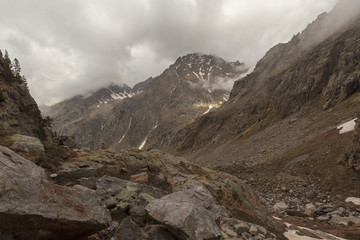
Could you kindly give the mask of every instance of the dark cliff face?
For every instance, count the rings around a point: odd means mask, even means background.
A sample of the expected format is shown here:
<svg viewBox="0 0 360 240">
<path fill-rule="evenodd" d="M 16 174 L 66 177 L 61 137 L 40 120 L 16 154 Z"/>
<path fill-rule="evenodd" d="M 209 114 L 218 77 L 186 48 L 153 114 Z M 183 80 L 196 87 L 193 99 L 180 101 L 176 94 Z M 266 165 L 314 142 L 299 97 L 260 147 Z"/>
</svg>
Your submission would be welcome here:
<svg viewBox="0 0 360 240">
<path fill-rule="evenodd" d="M 144 148 L 160 148 L 169 144 L 175 133 L 184 126 L 213 108 L 218 108 L 224 102 L 228 100 L 229 92 L 233 82 L 237 78 L 247 70 L 243 63 L 237 62 L 229 63 L 218 57 L 201 54 L 189 54 L 180 58 L 160 75 L 138 84 L 131 89 L 127 87 L 120 88 L 116 86 L 102 89 L 87 97 L 78 96 L 55 105 L 51 107 L 49 115 L 54 118 L 54 128 L 60 135 L 74 135 L 81 146 L 88 146 L 93 149 L 106 148 L 113 150 L 118 150 L 131 147 Z M 219 89 L 225 84 L 229 85 L 227 89 Z M 116 97 L 116 95 L 122 95 L 122 91 L 125 97 Z M 103 94 L 111 92 L 113 94 Z"/>
<path fill-rule="evenodd" d="M 350 150 L 345 155 L 345 159 L 348 163 L 356 172 L 360 173 L 360 123 L 359 125 L 360 119 L 360 111 L 357 117 L 357 123 L 355 127 L 355 130 L 353 139 L 353 143 Z"/>
<path fill-rule="evenodd" d="M 1 93 L 0 112 L 0 126 L 3 131 L 10 133 L 17 133 L 36 137 L 43 140 L 46 136 L 43 126 L 43 121 L 40 112 L 36 103 L 30 94 L 26 86 L 26 83 L 22 83 L 15 79 L 15 77 L 10 74 L 6 73 L 5 60 L 0 57 L 0 89 Z"/>
<path fill-rule="evenodd" d="M 225 141 L 238 137 L 255 128 L 262 129 L 296 112 L 306 104 L 316 101 L 322 102 L 322 107 L 319 111 L 332 107 L 344 100 L 359 90 L 360 73 L 359 69 L 360 33 L 360 25 L 359 12 L 357 7 L 346 21 L 342 21 L 342 26 L 336 23 L 344 4 L 352 3 L 357 5 L 356 1 L 346 1 L 339 4 L 330 14 L 322 14 L 301 33 L 293 37 L 291 41 L 285 44 L 280 44 L 269 50 L 266 54 L 257 64 L 253 72 L 245 77 L 235 82 L 229 101 L 220 109 L 199 119 L 178 132 L 172 141 L 170 150 L 181 154 L 190 153 L 209 143 Z"/>
</svg>

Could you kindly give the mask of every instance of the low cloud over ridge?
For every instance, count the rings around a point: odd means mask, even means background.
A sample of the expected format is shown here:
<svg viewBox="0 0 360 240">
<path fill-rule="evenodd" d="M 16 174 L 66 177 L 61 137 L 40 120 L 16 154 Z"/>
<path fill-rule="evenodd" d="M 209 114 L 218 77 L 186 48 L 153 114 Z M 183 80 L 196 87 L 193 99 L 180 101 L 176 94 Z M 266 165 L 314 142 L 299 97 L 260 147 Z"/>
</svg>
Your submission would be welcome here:
<svg viewBox="0 0 360 240">
<path fill-rule="evenodd" d="M 10 1 L 0 0 L 0 7 L 3 11 L 0 17 L 0 48 L 8 50 L 12 58 L 17 57 L 22 65 L 23 71 L 28 80 L 31 93 L 39 103 L 52 104 L 65 98 L 104 86 L 111 82 L 126 83 L 131 86 L 152 76 L 158 75 L 181 55 L 193 52 L 200 52 L 217 55 L 229 61 L 239 60 L 251 66 L 264 55 L 266 51 L 276 43 L 290 40 L 291 36 L 300 31 L 320 13 L 331 10 L 338 0 L 279 0 L 275 1 L 259 0 L 145 0 L 141 1 L 125 0 L 120 1 L 110 0 L 66 1 L 14 0 Z"/>
</svg>

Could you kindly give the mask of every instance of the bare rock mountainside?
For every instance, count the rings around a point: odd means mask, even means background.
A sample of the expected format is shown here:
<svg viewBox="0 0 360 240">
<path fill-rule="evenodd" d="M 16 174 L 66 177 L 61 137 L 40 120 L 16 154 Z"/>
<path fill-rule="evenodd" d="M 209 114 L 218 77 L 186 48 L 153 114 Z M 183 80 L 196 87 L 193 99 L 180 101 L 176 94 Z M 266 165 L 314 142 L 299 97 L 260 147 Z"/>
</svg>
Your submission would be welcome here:
<svg viewBox="0 0 360 240">
<path fill-rule="evenodd" d="M 322 14 L 302 32 L 294 36 L 291 41 L 285 44 L 279 44 L 269 50 L 266 54 L 257 64 L 253 72 L 240 80 L 236 81 L 230 95 L 230 99 L 217 111 L 205 115 L 182 130 L 172 140 L 172 145 L 177 151 L 182 153 L 193 152 L 207 145 L 213 149 L 229 139 L 233 140 L 243 136 L 248 136 L 260 130 L 279 122 L 289 116 L 300 112 L 308 106 L 313 106 L 314 110 L 322 114 L 332 115 L 333 108 L 358 92 L 360 88 L 359 78 L 360 74 L 359 67 L 360 39 L 360 15 L 359 7 L 355 7 L 353 12 L 348 12 L 349 16 L 348 21 L 343 21 L 339 26 L 339 13 L 343 4 L 351 3 L 357 6 L 359 2 L 353 1 L 341 1 L 331 14 Z M 339 115 L 337 121 L 355 115 Z"/>
<path fill-rule="evenodd" d="M 132 147 L 141 148 L 159 148 L 170 143 L 174 133 L 198 117 L 208 112 L 213 108 L 217 108 L 224 102 L 228 100 L 230 89 L 234 80 L 247 71 L 245 64 L 238 62 L 226 62 L 221 58 L 209 55 L 199 54 L 190 54 L 180 58 L 160 75 L 135 85 L 132 89 L 127 86 L 111 86 L 99 90 L 89 96 L 79 96 L 66 100 L 48 108 L 43 108 L 43 115 L 48 115 L 54 119 L 54 129 L 61 135 L 74 135 L 79 146 L 95 149 L 105 149 L 118 150 Z M 230 87 L 224 89 L 225 84 Z"/>
</svg>

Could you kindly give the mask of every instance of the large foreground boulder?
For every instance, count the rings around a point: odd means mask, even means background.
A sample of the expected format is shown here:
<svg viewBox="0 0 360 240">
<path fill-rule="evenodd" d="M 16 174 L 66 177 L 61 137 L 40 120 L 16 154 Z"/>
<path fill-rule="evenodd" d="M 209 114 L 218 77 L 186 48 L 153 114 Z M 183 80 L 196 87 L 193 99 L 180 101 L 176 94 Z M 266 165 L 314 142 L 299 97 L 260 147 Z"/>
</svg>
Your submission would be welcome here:
<svg viewBox="0 0 360 240">
<path fill-rule="evenodd" d="M 0 232 L 9 232 L 15 235 L 16 239 L 32 239 L 78 239 L 99 231 L 107 226 L 111 220 L 109 212 L 105 209 L 92 191 L 79 192 L 72 189 L 57 185 L 46 180 L 44 170 L 33 163 L 23 158 L 5 147 L 0 145 Z"/>
<path fill-rule="evenodd" d="M 168 228 L 179 240 L 191 240 L 195 239 L 208 240 L 214 240 L 221 239 L 222 235 L 219 227 L 220 217 L 220 207 L 215 202 L 212 196 L 202 189 L 193 189 L 176 192 L 168 195 L 160 199 L 152 201 L 146 208 L 150 216 Z"/>
</svg>

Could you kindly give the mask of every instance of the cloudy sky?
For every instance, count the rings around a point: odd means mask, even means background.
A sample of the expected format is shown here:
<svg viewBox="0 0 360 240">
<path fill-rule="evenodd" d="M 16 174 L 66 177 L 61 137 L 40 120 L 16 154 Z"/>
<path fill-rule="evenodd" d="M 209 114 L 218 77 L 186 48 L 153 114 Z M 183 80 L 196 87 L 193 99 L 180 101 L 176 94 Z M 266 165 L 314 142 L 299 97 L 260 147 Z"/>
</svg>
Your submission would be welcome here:
<svg viewBox="0 0 360 240">
<path fill-rule="evenodd" d="M 126 83 L 131 86 L 152 76 L 157 76 L 180 56 L 194 52 L 214 54 L 230 61 L 240 60 L 252 67 L 265 53 L 269 48 L 278 43 L 289 41 L 293 35 L 302 30 L 322 12 L 331 10 L 338 0 L 190 0 L 60 0 L 53 1 L 44 0 L 0 0 L 0 50 L 8 49 L 11 58 L 18 58 L 22 66 L 23 73 L 27 78 L 31 93 L 39 104 L 53 104 L 66 98 L 93 90 L 111 83 Z"/>
</svg>

